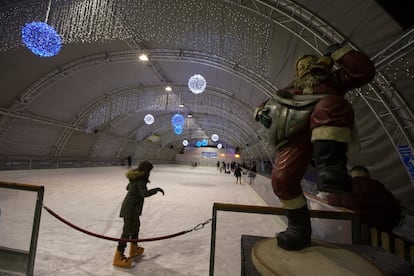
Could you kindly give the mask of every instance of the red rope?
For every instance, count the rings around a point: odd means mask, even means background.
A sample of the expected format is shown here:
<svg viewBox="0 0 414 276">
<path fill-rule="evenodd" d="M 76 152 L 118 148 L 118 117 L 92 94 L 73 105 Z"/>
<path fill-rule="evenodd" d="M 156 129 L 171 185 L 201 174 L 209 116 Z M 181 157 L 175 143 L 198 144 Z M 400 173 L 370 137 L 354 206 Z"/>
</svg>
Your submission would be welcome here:
<svg viewBox="0 0 414 276">
<path fill-rule="evenodd" d="M 81 228 L 75 225 L 64 219 L 53 211 L 47 207 L 43 205 L 43 208 L 53 216 L 62 222 L 71 227 L 75 229 L 88 235 L 90 235 L 99 238 L 113 241 L 136 242 L 144 242 L 160 240 L 167 239 L 179 236 L 190 232 L 194 229 L 182 231 L 174 234 L 158 237 L 151 238 L 137 239 L 123 239 L 106 236 L 94 233 L 87 230 Z"/>
</svg>

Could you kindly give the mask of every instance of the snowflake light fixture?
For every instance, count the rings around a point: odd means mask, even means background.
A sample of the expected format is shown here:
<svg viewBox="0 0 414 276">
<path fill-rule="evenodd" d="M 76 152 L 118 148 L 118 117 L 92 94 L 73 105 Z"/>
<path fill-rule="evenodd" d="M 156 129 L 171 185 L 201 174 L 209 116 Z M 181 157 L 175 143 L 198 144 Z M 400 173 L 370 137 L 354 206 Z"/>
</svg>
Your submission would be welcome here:
<svg viewBox="0 0 414 276">
<path fill-rule="evenodd" d="M 182 126 L 181 125 L 179 126 L 175 126 L 174 128 L 174 132 L 177 136 L 178 135 L 182 134 L 183 130 Z"/>
<path fill-rule="evenodd" d="M 176 113 L 178 114 L 173 115 L 171 121 L 172 125 L 175 127 L 179 126 L 179 128 L 180 126 L 181 128 L 184 123 L 184 119 L 185 120 L 183 116 L 183 115 Z"/>
<path fill-rule="evenodd" d="M 183 146 L 186 146 L 184 147 L 188 146 L 189 143 L 188 140 L 186 140 L 186 139 L 182 141 Z"/>
<path fill-rule="evenodd" d="M 147 114 L 146 116 L 145 114 L 144 121 L 147 125 L 149 125 L 153 124 L 155 120 L 153 115 L 149 114 Z"/>
<path fill-rule="evenodd" d="M 219 140 L 219 136 L 217 134 L 213 134 L 211 137 L 211 139 L 213 142 L 217 142 Z"/>
<path fill-rule="evenodd" d="M 21 33 L 22 41 L 28 49 L 32 51 L 32 53 L 42 57 L 50 57 L 54 56 L 58 54 L 60 50 L 62 45 L 60 37 L 53 27 L 43 22 L 32 22 L 25 25 L 22 29 Z"/>
<path fill-rule="evenodd" d="M 195 94 L 199 94 L 203 92 L 205 90 L 206 86 L 206 81 L 204 77 L 198 74 L 196 74 L 191 77 L 190 78 L 188 82 L 188 86 L 191 92 L 192 92 Z"/>
</svg>

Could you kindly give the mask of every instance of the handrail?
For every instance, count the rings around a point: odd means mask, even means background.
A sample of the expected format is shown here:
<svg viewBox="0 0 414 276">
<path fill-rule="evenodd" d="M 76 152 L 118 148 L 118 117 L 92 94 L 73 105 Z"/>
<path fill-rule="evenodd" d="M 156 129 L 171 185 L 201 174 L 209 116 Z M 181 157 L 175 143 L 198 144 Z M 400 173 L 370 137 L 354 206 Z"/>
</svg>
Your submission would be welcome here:
<svg viewBox="0 0 414 276">
<path fill-rule="evenodd" d="M 244 213 L 268 214 L 275 215 L 286 215 L 286 209 L 278 207 L 259 206 L 251 205 L 228 204 L 226 203 L 213 203 L 212 216 L 211 241 L 210 256 L 210 260 L 209 275 L 214 276 L 215 243 L 216 239 L 217 217 L 217 211 L 243 212 Z M 310 216 L 314 218 L 336 219 L 345 220 L 351 220 L 352 234 L 352 243 L 356 244 L 360 243 L 360 236 L 361 232 L 360 228 L 360 218 L 358 214 L 351 212 L 339 212 L 323 210 L 310 210 Z"/>
</svg>

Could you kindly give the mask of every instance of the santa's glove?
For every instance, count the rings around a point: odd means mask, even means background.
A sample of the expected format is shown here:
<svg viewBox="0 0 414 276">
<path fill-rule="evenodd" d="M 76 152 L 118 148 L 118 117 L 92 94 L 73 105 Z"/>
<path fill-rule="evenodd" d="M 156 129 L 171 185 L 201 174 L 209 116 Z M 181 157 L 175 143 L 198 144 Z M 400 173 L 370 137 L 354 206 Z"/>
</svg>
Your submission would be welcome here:
<svg viewBox="0 0 414 276">
<path fill-rule="evenodd" d="M 270 114 L 270 110 L 271 109 L 262 107 L 263 108 L 258 108 L 255 113 L 255 120 L 260 122 L 261 124 L 267 128 L 271 128 L 270 127 L 272 123 L 272 119 L 270 117 L 269 112 Z"/>
<path fill-rule="evenodd" d="M 334 52 L 338 50 L 346 45 L 347 41 L 343 41 L 342 43 L 335 43 L 330 45 L 325 48 L 324 52 L 324 56 L 329 56 Z"/>
<path fill-rule="evenodd" d="M 164 193 L 165 194 L 163 189 L 159 188 L 155 188 L 157 192 L 161 192 L 164 197 Z"/>
</svg>

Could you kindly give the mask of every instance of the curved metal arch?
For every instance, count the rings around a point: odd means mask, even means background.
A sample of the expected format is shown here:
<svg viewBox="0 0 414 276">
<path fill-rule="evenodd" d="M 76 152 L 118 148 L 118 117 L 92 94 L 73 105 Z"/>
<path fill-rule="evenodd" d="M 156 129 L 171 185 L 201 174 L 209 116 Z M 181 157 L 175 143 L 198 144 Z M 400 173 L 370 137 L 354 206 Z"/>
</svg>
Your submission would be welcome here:
<svg viewBox="0 0 414 276">
<path fill-rule="evenodd" d="M 240 134 L 242 134 L 246 138 L 245 141 L 249 138 L 257 136 L 251 136 L 257 132 L 249 126 L 246 121 L 239 117 L 232 114 L 225 114 L 225 117 L 216 117 L 222 118 L 222 122 L 229 120 L 235 122 L 235 125 L 229 125 L 230 127 L 238 129 Z M 115 125 L 126 119 L 129 113 L 125 113 L 123 116 L 119 116 L 112 122 L 106 126 L 100 134 L 92 148 L 90 153 L 90 157 L 94 157 L 95 153 L 99 151 L 99 148 L 102 144 L 106 134 L 106 131 Z M 161 116 L 162 125 L 157 125 L 157 127 L 151 129 L 151 132 L 157 132 L 161 129 L 164 129 L 170 127 L 170 115 Z M 131 138 L 140 130 L 140 128 L 132 130 L 123 144 L 121 146 L 118 152 L 122 151 L 122 148 L 125 147 L 126 143 L 132 141 L 137 141 Z M 210 114 L 219 114 L 218 108 L 209 106 L 200 105 L 198 106 L 199 110 L 204 111 L 203 109 L 210 110 Z M 243 140 L 235 139 L 238 143 L 242 143 Z M 141 128 L 148 126 L 142 123 Z M 150 133 L 144 133 L 144 136 Z M 66 135 L 65 138 L 70 139 Z M 251 140 L 248 141 L 252 144 Z M 163 118 L 169 118 L 164 120 Z M 231 135 L 233 136 L 237 138 L 237 136 Z"/>
<path fill-rule="evenodd" d="M 166 93 L 163 89 L 162 84 L 153 84 L 147 85 L 131 86 L 115 90 L 114 92 L 109 95 L 102 96 L 97 100 L 85 108 L 77 114 L 73 123 L 74 125 L 78 125 L 83 121 L 95 110 L 99 110 L 100 107 L 122 97 L 129 96 L 136 94 L 149 94 L 154 95 L 154 91 L 151 89 L 159 89 L 161 94 L 166 95 Z M 230 103 L 235 106 L 233 109 L 239 111 L 239 116 L 243 115 L 242 111 L 245 110 L 244 115 L 250 117 L 254 110 L 249 106 L 247 102 L 239 98 L 235 98 L 232 93 L 216 87 L 208 86 L 203 94 L 208 95 L 213 95 L 211 102 L 216 101 L 219 105 L 225 102 L 227 107 Z M 70 130 L 65 130 L 63 134 L 59 138 L 55 146 L 54 156 L 59 156 L 68 140 L 70 136 Z M 187 100 L 193 99 L 204 99 L 205 97 L 200 98 L 195 95 L 191 95 Z M 185 87 L 185 84 L 174 84 L 174 87 L 181 88 Z M 143 110 L 151 110 L 151 106 L 146 104 Z M 229 116 L 227 112 L 223 112 L 223 109 L 219 110 L 216 109 L 215 112 L 221 111 L 225 116 Z M 170 93 L 170 95 L 177 95 L 179 94 Z"/>
<path fill-rule="evenodd" d="M 84 121 L 89 114 L 95 110 L 99 109 L 99 106 L 104 104 L 117 98 L 134 94 L 145 93 L 153 93 L 148 91 L 155 88 L 161 88 L 161 83 L 156 85 L 138 86 L 128 87 L 123 89 L 119 89 L 115 91 L 115 92 L 108 96 L 107 95 L 103 96 L 96 101 L 90 105 L 84 108 L 76 117 L 74 124 L 77 125 Z M 231 93 L 223 91 L 225 90 L 212 87 L 208 87 L 205 93 L 207 94 L 211 93 L 217 98 L 222 99 L 236 103 L 239 110 L 251 108 L 246 103 L 236 98 L 229 97 Z M 58 140 L 55 146 L 54 156 L 59 156 L 68 140 L 70 136 L 71 131 L 67 129 L 62 134 Z M 151 106 L 146 105 L 146 109 L 151 110 Z M 251 113 L 254 111 L 246 111 L 246 115 Z M 183 84 L 177 84 L 178 87 L 183 86 Z"/>
</svg>

